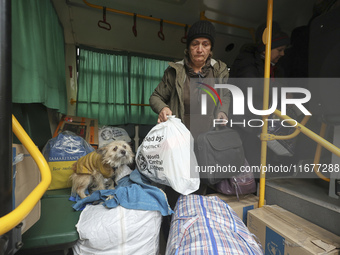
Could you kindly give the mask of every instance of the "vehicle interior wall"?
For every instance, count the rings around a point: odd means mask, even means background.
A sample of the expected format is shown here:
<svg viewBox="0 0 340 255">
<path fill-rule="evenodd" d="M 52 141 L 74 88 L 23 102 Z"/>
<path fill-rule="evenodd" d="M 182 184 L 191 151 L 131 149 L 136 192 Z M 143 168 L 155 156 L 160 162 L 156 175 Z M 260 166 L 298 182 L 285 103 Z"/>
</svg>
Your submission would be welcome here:
<svg viewBox="0 0 340 255">
<path fill-rule="evenodd" d="M 216 0 L 212 1 L 204 0 L 146 0 L 142 1 L 132 0 L 127 1 L 121 0 L 108 1 L 104 0 L 99 1 L 67 0 L 63 1 L 57 0 L 52 1 L 64 29 L 66 56 L 66 83 L 68 94 L 68 115 L 76 115 L 76 104 L 70 104 L 71 100 L 77 97 L 76 61 L 75 46 L 84 45 L 99 49 L 112 50 L 120 50 L 158 56 L 175 58 L 179 60 L 183 58 L 183 53 L 186 45 L 180 41 L 185 35 L 185 27 L 164 22 L 162 28 L 160 22 L 137 17 L 134 24 L 134 17 L 127 14 L 137 14 L 178 23 L 190 25 L 199 19 L 202 14 L 207 18 L 213 21 L 216 28 L 216 39 L 213 54 L 214 58 L 222 60 L 230 67 L 243 45 L 254 41 L 254 37 L 248 29 L 254 29 L 266 20 L 267 2 L 262 0 Z M 275 0 L 274 5 L 273 18 L 281 24 L 283 30 L 289 34 L 295 27 L 307 24 L 312 15 L 314 1 L 306 0 L 297 1 Z M 90 7 L 86 3 L 108 8 L 105 14 L 105 21 L 112 27 L 109 31 L 98 26 L 98 22 L 104 20 L 102 9 Z M 135 24 L 137 32 L 136 37 L 131 29 Z M 162 29 L 164 40 L 157 35 Z M 109 9 L 125 12 L 123 14 L 110 11 Z"/>
<path fill-rule="evenodd" d="M 214 23 L 217 32 L 214 50 L 214 57 L 222 60 L 230 67 L 241 48 L 244 44 L 253 42 L 252 34 L 243 28 L 255 28 L 266 20 L 267 2 L 262 0 L 240 0 L 236 2 L 231 0 L 146 0 L 142 2 L 135 0 L 124 1 L 120 0 L 107 1 L 103 0 L 98 1 L 68 0 L 62 1 L 52 0 L 64 29 L 66 56 L 66 84 L 68 91 L 68 115 L 76 115 L 76 104 L 70 104 L 71 100 L 77 98 L 76 59 L 75 46 L 80 45 L 86 45 L 94 48 L 119 51 L 119 50 L 173 58 L 181 60 L 186 45 L 181 42 L 181 38 L 185 35 L 185 29 L 181 26 L 165 23 L 163 25 L 164 40 L 160 39 L 157 34 L 161 30 L 159 22 L 138 17 L 135 22 L 137 33 L 136 37 L 133 33 L 132 28 L 134 24 L 134 17 L 125 13 L 143 15 L 189 25 L 200 19 L 200 15 L 204 12 L 205 17 L 224 24 Z M 313 15 L 313 6 L 320 1 L 301 0 L 297 1 L 287 0 L 275 0 L 273 7 L 273 19 L 279 22 L 283 30 L 289 34 L 297 27 L 307 25 Z M 106 12 L 106 20 L 111 26 L 110 31 L 98 27 L 98 22 L 104 19 L 102 10 L 90 7 L 86 3 L 93 4 L 124 12 L 125 14 L 110 11 Z M 235 45 L 231 50 L 225 50 L 229 44 Z M 320 123 L 316 123 L 314 131 L 318 132 Z M 314 151 L 315 143 L 311 142 L 312 151 Z"/>
<path fill-rule="evenodd" d="M 123 50 L 167 57 L 182 58 L 185 44 L 181 43 L 181 39 L 185 34 L 185 30 L 182 26 L 164 23 L 163 27 L 164 41 L 157 36 L 160 29 L 160 22 L 141 18 L 136 19 L 137 36 L 133 35 L 132 28 L 134 24 L 133 16 L 106 11 L 106 22 L 111 25 L 111 30 L 101 29 L 98 25 L 98 21 L 103 20 L 102 10 L 87 6 L 82 0 L 70 0 L 64 1 L 52 0 L 64 29 L 66 44 L 85 45 L 97 48 L 112 50 Z M 133 13 L 189 25 L 200 19 L 200 14 L 204 12 L 206 18 L 222 23 L 214 23 L 217 32 L 214 56 L 224 61 L 230 66 L 242 45 L 254 41 L 251 33 L 243 28 L 255 28 L 266 20 L 267 2 L 262 0 L 216 0 L 212 1 L 204 0 L 148 0 L 142 1 L 132 0 L 126 1 L 120 0 L 108 1 L 102 0 L 89 3 L 133 14 Z M 280 23 L 284 31 L 290 33 L 295 27 L 307 24 L 312 14 L 313 1 L 308 0 L 292 1 L 275 0 L 273 18 Z M 236 46 L 230 51 L 226 51 L 226 46 L 232 43 Z M 240 27 L 229 26 L 225 24 L 235 25 Z"/>
<path fill-rule="evenodd" d="M 52 0 L 64 28 L 65 44 L 65 67 L 68 104 L 67 115 L 76 115 L 76 104 L 70 103 L 77 98 L 77 71 L 76 46 L 85 45 L 99 49 L 128 51 L 152 55 L 182 59 L 185 45 L 180 41 L 184 34 L 184 28 L 174 25 L 164 24 L 163 30 L 165 37 L 164 41 L 157 37 L 160 26 L 159 22 L 137 19 L 137 37 L 132 33 L 133 17 L 122 14 L 108 13 L 106 19 L 112 26 L 110 31 L 102 29 L 97 26 L 98 21 L 103 19 L 102 11 L 86 6 L 82 0 Z M 205 10 L 206 16 L 214 20 L 230 23 L 246 27 L 255 28 L 266 19 L 266 1 L 260 0 L 145 0 L 98 0 L 96 4 L 134 13 L 138 13 L 183 23 L 190 24 L 199 19 L 200 13 Z M 58 123 L 60 114 L 53 110 L 47 109 L 42 104 L 19 104 L 13 106 L 13 112 L 40 149 L 52 135 Z M 253 41 L 251 34 L 247 30 L 215 23 L 217 34 L 214 56 L 231 66 L 242 45 Z M 274 17 L 288 34 L 297 26 L 306 25 L 312 15 L 312 8 L 315 1 L 307 0 L 292 1 L 288 0 L 274 0 Z M 139 129 L 132 129 L 132 133 L 137 130 L 137 141 L 136 146 L 141 142 L 138 137 L 144 137 L 149 130 L 150 126 L 143 126 Z M 307 154 L 306 146 L 314 152 L 314 142 L 306 138 L 310 144 L 306 145 L 305 141 L 301 142 L 298 151 Z M 227 52 L 226 47 L 232 43 L 235 47 Z M 311 156 L 298 154 L 302 158 Z"/>
<path fill-rule="evenodd" d="M 254 36 L 249 28 L 254 30 L 266 20 L 267 8 L 267 2 L 262 0 L 240 0 L 236 2 L 232 0 L 145 0 L 141 1 L 135 0 L 110 0 L 91 1 L 75 0 L 51 0 L 54 6 L 64 30 L 65 46 L 65 65 L 67 96 L 67 114 L 75 116 L 76 112 L 77 86 L 77 71 L 76 46 L 83 45 L 99 49 L 131 52 L 163 57 L 169 57 L 179 60 L 183 58 L 183 54 L 186 44 L 180 41 L 186 34 L 185 27 L 164 22 L 162 28 L 159 21 L 136 17 L 135 23 L 132 14 L 137 14 L 178 23 L 190 25 L 204 16 L 206 18 L 212 20 L 216 28 L 216 39 L 212 57 L 222 60 L 230 67 L 244 44 L 254 42 Z M 273 18 L 281 24 L 283 30 L 289 34 L 295 27 L 307 24 L 312 15 L 314 1 L 306 0 L 295 1 L 289 0 L 274 0 Z M 109 31 L 98 26 L 98 22 L 105 20 L 112 27 Z M 55 113 L 50 113 L 51 129 L 55 128 L 58 124 L 55 117 Z M 108 8 L 104 16 L 103 9 L 90 7 L 86 3 Z M 164 41 L 157 35 L 162 29 Z M 111 11 L 109 9 L 125 12 L 123 14 Z M 134 24 L 137 32 L 135 36 L 133 32 Z"/>
</svg>

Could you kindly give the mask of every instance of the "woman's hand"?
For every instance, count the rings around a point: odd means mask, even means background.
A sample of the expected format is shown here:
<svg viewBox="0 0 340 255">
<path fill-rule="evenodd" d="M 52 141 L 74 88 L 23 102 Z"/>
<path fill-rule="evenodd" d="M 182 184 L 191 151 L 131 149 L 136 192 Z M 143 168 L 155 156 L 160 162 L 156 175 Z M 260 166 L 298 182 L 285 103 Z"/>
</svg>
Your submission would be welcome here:
<svg viewBox="0 0 340 255">
<path fill-rule="evenodd" d="M 168 116 L 172 115 L 172 111 L 169 109 L 171 108 L 165 107 L 160 111 L 157 123 L 165 122 L 168 118 L 167 116 Z"/>
<path fill-rule="evenodd" d="M 220 125 L 222 126 L 226 126 L 228 118 L 226 114 L 223 112 L 219 112 L 217 116 L 217 119 L 226 120 Z"/>
</svg>

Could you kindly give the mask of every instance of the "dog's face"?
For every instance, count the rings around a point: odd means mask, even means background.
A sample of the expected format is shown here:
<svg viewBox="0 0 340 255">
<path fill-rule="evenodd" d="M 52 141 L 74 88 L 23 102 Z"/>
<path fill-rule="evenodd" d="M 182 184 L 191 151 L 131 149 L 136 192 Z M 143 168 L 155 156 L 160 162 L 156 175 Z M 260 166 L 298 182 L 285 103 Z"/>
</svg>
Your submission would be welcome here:
<svg viewBox="0 0 340 255">
<path fill-rule="evenodd" d="M 116 140 L 103 147 L 98 149 L 98 153 L 102 154 L 103 158 L 103 163 L 106 164 L 110 165 L 112 167 L 119 167 L 122 165 L 127 165 L 132 163 L 134 158 L 134 154 L 131 149 L 130 145 L 127 142 L 119 140 Z"/>
</svg>

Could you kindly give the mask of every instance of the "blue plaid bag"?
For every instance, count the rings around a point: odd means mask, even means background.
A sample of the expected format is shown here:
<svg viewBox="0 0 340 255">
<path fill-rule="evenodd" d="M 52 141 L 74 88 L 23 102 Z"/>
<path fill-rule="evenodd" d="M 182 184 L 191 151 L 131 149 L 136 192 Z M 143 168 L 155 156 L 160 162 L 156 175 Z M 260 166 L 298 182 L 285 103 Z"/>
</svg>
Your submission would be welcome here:
<svg viewBox="0 0 340 255">
<path fill-rule="evenodd" d="M 242 255 L 249 254 L 258 255 L 263 253 L 261 245 L 257 243 L 255 239 L 243 222 L 229 205 L 217 197 L 207 197 L 196 195 L 189 195 L 187 196 L 180 196 L 175 207 L 175 212 L 172 217 L 170 231 L 166 249 L 166 255 L 183 255 L 206 254 L 212 255 L 223 254 L 238 254 Z"/>
</svg>

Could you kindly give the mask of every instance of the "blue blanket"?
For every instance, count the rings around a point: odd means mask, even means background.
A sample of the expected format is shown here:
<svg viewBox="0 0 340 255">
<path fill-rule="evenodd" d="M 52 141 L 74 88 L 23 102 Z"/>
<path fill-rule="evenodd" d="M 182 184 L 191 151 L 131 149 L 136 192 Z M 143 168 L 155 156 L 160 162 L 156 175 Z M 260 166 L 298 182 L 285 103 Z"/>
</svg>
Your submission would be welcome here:
<svg viewBox="0 0 340 255">
<path fill-rule="evenodd" d="M 81 200 L 78 196 L 71 196 L 70 200 L 75 201 L 73 208 L 78 211 L 83 209 L 88 203 L 99 203 L 109 208 L 114 208 L 120 205 L 125 208 L 130 209 L 160 211 L 163 216 L 171 215 L 173 211 L 169 205 L 165 193 L 160 189 L 154 186 L 150 185 L 149 181 L 145 177 L 141 175 L 137 169 L 129 175 L 124 177 L 119 181 L 117 186 L 112 190 L 99 190 L 94 192 L 89 196 Z M 107 200 L 108 196 L 113 196 L 113 198 Z"/>
</svg>

